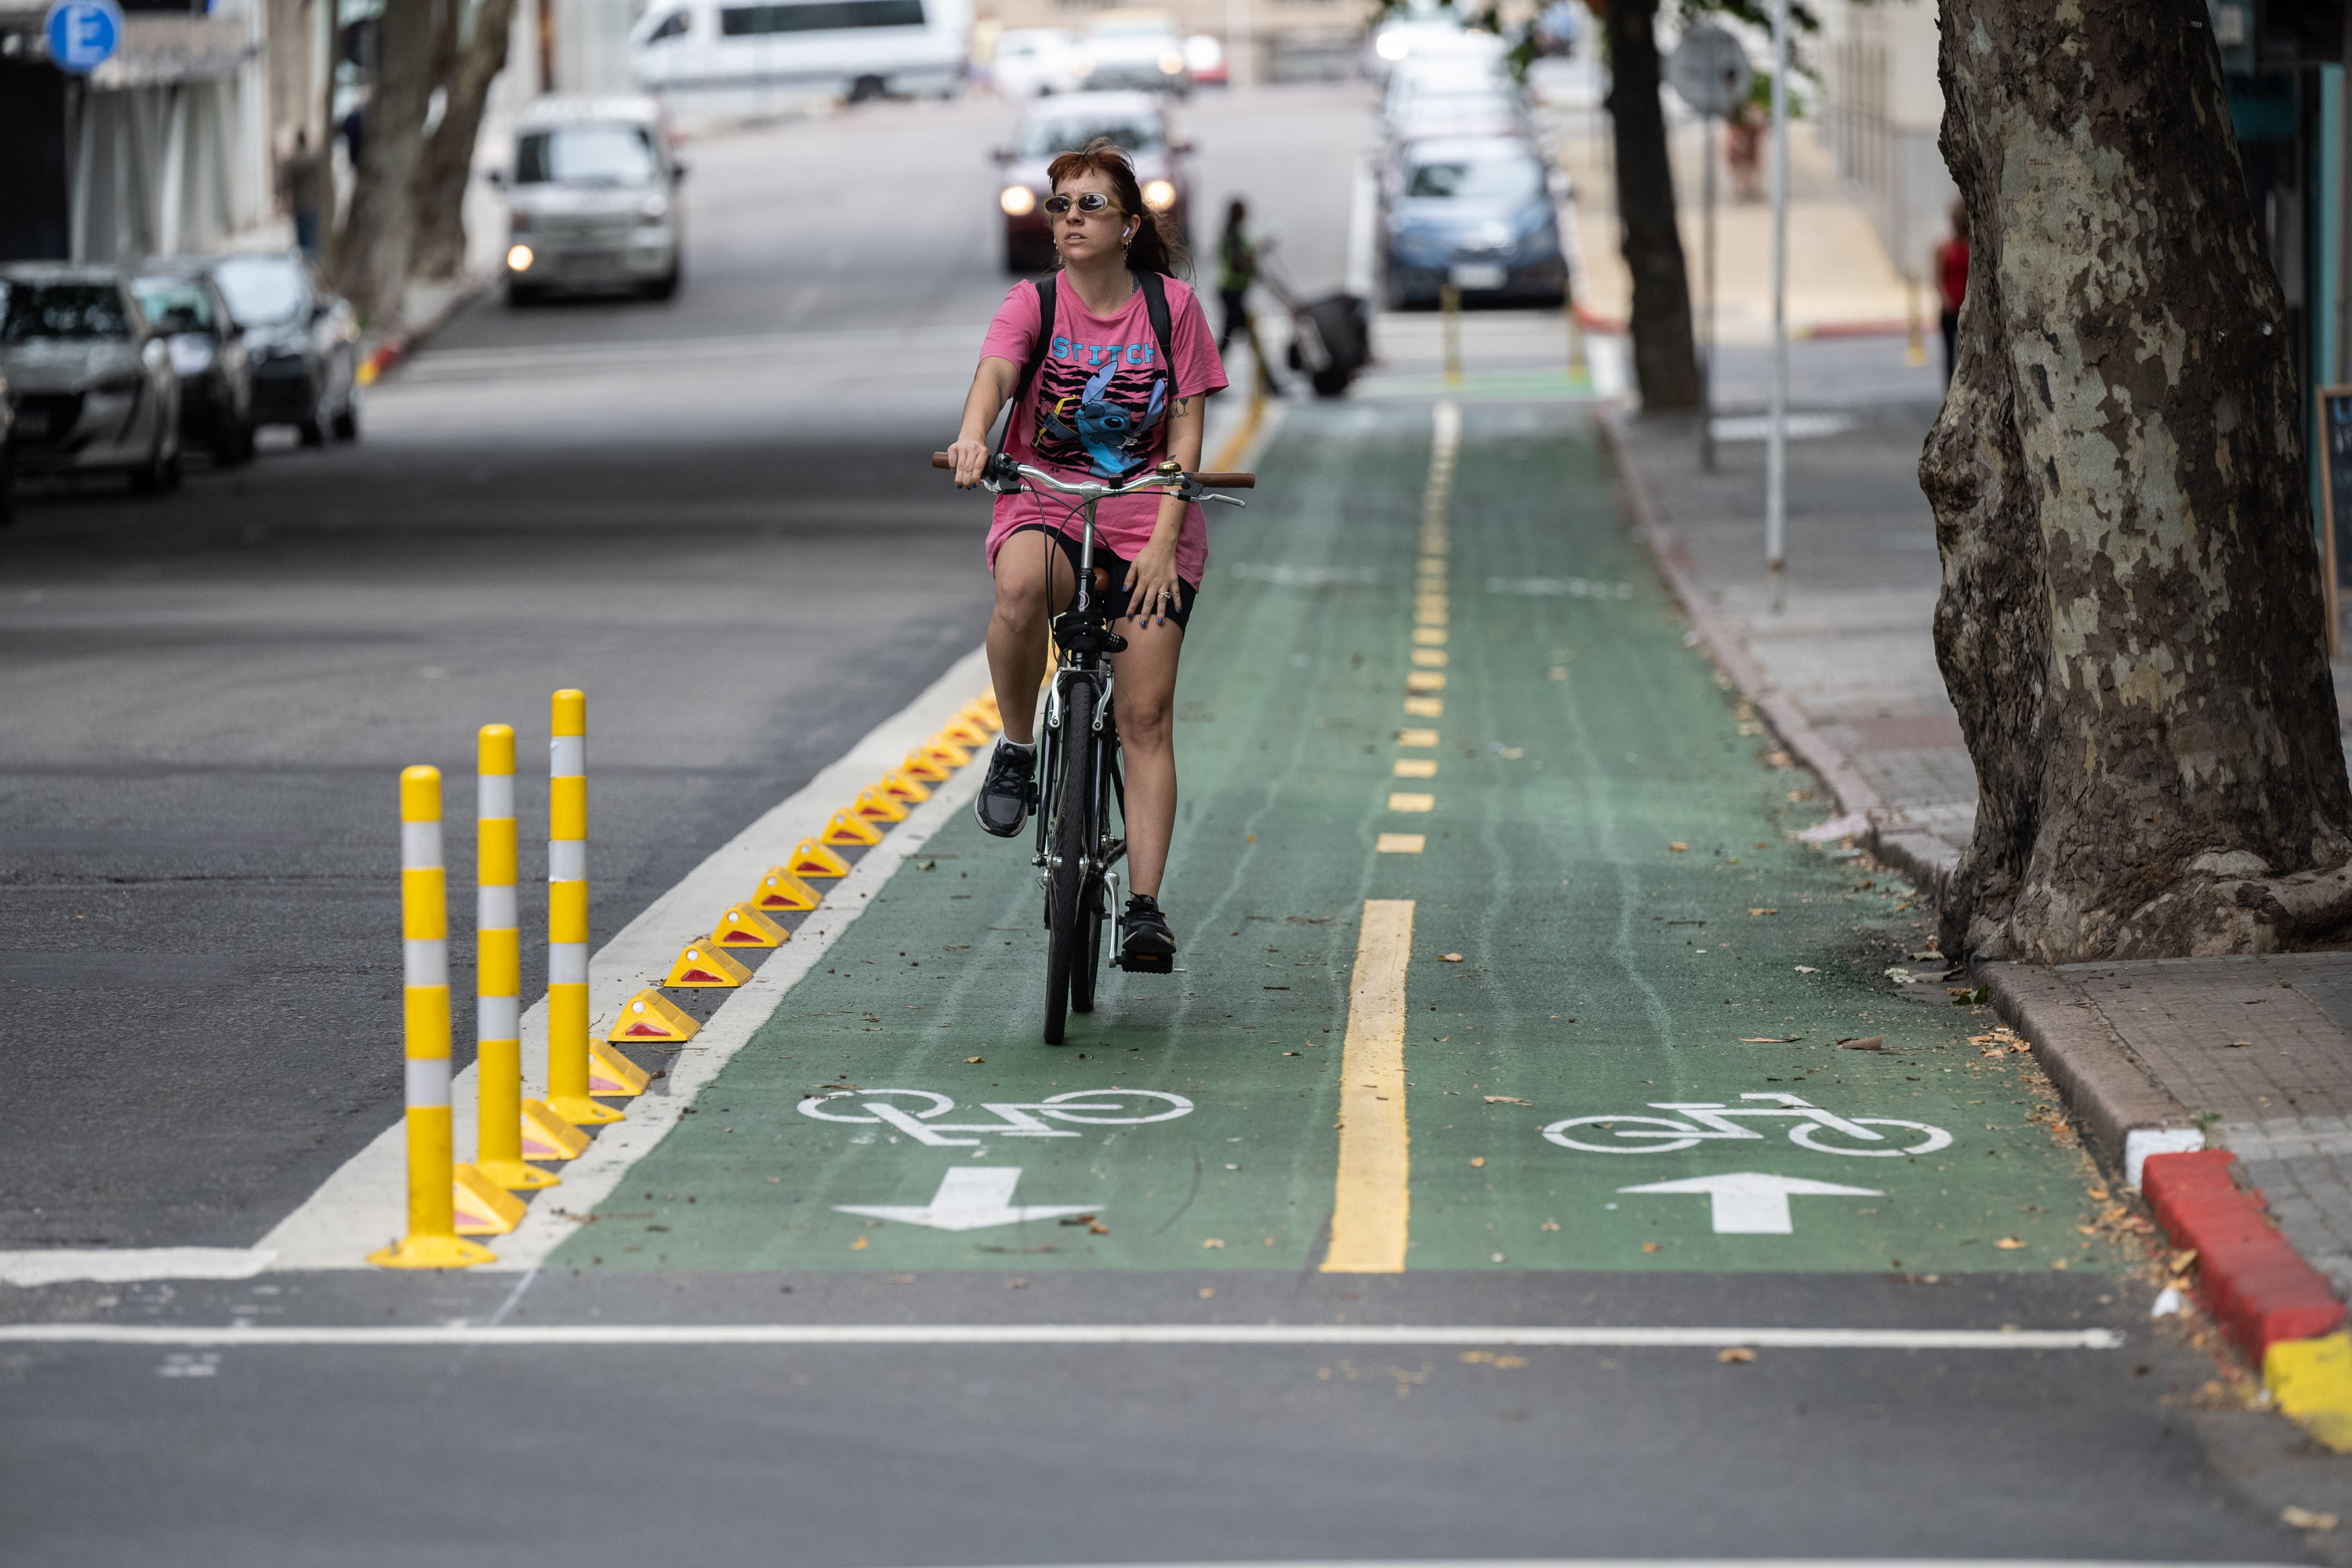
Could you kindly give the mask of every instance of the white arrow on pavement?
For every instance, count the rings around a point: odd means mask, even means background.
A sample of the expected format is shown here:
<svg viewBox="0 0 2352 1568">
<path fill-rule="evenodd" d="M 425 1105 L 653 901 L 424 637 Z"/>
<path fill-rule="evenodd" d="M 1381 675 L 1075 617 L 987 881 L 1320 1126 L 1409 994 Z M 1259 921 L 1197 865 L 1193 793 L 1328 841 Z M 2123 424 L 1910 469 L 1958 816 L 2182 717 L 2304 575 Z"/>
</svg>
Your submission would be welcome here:
<svg viewBox="0 0 2352 1568">
<path fill-rule="evenodd" d="M 1099 1211 L 1101 1205 L 1013 1205 L 1010 1202 L 1022 1173 L 1020 1167 L 994 1166 L 953 1167 L 945 1173 L 930 1203 L 924 1206 L 833 1205 L 839 1212 L 891 1220 L 950 1231 L 964 1231 Z"/>
<path fill-rule="evenodd" d="M 1622 1194 L 1692 1194 L 1710 1196 L 1713 1231 L 1717 1234 L 1786 1235 L 1794 1232 L 1790 1199 L 1793 1195 L 1883 1195 L 1881 1191 L 1759 1173 L 1735 1173 L 1619 1188 Z"/>
</svg>

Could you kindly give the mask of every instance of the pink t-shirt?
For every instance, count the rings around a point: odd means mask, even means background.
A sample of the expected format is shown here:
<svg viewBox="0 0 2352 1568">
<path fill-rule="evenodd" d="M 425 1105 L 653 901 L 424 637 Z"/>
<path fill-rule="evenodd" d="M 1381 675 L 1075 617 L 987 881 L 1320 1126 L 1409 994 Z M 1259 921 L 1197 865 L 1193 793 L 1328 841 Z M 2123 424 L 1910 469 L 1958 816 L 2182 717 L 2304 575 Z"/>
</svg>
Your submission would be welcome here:
<svg viewBox="0 0 2352 1568">
<path fill-rule="evenodd" d="M 1227 384 L 1208 321 L 1192 289 L 1172 278 L 1164 279 L 1176 387 L 1171 388 L 1140 285 L 1117 314 L 1100 318 L 1087 310 L 1066 279 L 1056 279 L 1054 336 L 1026 400 L 1013 413 L 1005 449 L 1017 459 L 1070 479 L 1129 478 L 1166 459 L 1170 406 L 1177 396 L 1198 397 L 1223 389 Z M 1030 489 L 997 500 L 986 547 L 992 571 L 1001 542 L 1019 525 L 1039 522 L 1081 539 L 1084 525 L 1072 499 Z M 1039 293 L 1025 280 L 1013 286 L 990 325 L 982 353 L 1025 366 L 1040 329 Z M 1149 542 L 1160 514 L 1159 493 L 1108 498 L 1097 507 L 1097 535 L 1100 545 L 1131 563 Z M 1205 523 L 1200 505 L 1192 504 L 1181 525 L 1175 555 L 1178 576 L 1197 588 L 1206 563 Z"/>
</svg>

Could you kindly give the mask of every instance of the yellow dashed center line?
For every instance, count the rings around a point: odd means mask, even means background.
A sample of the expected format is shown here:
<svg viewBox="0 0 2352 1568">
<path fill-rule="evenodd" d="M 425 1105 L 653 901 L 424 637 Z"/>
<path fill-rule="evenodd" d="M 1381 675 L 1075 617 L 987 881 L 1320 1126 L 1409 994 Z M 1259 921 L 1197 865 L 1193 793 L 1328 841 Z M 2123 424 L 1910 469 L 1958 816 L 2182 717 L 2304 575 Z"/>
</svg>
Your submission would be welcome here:
<svg viewBox="0 0 2352 1568">
<path fill-rule="evenodd" d="M 1328 1272 L 1396 1272 L 1404 1269 L 1409 1225 L 1409 1136 L 1402 1050 L 1414 901 L 1408 900 L 1366 900 L 1363 905 L 1342 1061 L 1341 1132 L 1330 1246 L 1321 1270 Z"/>
</svg>

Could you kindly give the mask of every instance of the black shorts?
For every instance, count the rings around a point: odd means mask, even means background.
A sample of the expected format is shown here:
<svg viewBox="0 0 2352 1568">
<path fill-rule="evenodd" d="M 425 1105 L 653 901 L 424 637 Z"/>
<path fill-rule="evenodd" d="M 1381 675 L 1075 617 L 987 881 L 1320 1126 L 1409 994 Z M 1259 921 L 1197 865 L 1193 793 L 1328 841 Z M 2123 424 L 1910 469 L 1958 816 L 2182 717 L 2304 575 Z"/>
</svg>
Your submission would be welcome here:
<svg viewBox="0 0 2352 1568">
<path fill-rule="evenodd" d="M 1096 569 L 1108 573 L 1108 595 L 1112 620 L 1128 618 L 1129 589 L 1125 583 L 1130 563 L 1106 549 L 1098 533 L 1096 549 Z M 1076 581 L 1081 557 L 1081 542 L 1044 524 L 1033 522 L 1017 525 L 999 544 L 998 556 L 1014 548 L 1014 541 L 1029 531 L 1049 535 L 1059 544 L 1071 570 L 1071 581 Z M 1166 618 L 1185 629 L 1197 599 L 1198 586 L 1180 578 L 1181 604 L 1167 610 Z"/>
</svg>

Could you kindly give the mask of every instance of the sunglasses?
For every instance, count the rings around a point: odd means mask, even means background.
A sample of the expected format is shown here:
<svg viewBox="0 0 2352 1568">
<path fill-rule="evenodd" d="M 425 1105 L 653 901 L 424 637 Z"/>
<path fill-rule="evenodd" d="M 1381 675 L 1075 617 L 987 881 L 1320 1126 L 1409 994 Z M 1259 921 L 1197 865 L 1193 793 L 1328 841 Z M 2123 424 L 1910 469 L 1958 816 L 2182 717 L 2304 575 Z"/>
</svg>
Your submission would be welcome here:
<svg viewBox="0 0 2352 1568">
<path fill-rule="evenodd" d="M 1112 206 L 1111 197 L 1098 192 L 1089 192 L 1077 195 L 1059 194 L 1049 195 L 1042 204 L 1043 211 L 1057 216 L 1069 213 L 1074 205 L 1079 212 L 1091 215 L 1100 213 Z"/>
</svg>

